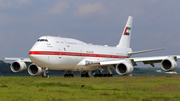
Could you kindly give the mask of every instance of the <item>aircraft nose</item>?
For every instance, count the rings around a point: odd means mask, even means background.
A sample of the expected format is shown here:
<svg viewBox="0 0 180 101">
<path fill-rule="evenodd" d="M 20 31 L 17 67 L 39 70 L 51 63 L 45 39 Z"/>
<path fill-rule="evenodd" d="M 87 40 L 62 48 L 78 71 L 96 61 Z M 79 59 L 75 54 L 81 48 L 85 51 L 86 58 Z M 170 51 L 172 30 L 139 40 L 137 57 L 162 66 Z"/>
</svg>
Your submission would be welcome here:
<svg viewBox="0 0 180 101">
<path fill-rule="evenodd" d="M 38 56 L 36 56 L 37 52 L 35 51 L 30 51 L 29 53 L 29 57 L 33 63 L 35 63 L 39 61 Z"/>
<path fill-rule="evenodd" d="M 33 63 L 39 66 L 43 66 L 41 65 L 46 61 L 43 59 L 46 59 L 41 56 L 40 55 L 41 50 L 39 49 L 42 49 L 41 45 L 39 43 L 35 43 L 33 47 L 30 49 L 29 53 L 29 57 Z"/>
<path fill-rule="evenodd" d="M 29 53 L 29 57 L 33 63 L 41 67 L 44 67 L 44 64 L 47 63 L 46 57 L 41 56 L 37 55 L 39 53 L 35 51 L 30 51 Z"/>
<path fill-rule="evenodd" d="M 32 46 L 32 47 L 29 52 L 29 57 L 31 60 L 31 61 L 35 62 L 32 60 L 37 60 L 38 58 L 38 54 L 39 56 L 40 52 L 43 48 L 44 47 L 43 44 L 41 44 L 37 42 Z"/>
</svg>

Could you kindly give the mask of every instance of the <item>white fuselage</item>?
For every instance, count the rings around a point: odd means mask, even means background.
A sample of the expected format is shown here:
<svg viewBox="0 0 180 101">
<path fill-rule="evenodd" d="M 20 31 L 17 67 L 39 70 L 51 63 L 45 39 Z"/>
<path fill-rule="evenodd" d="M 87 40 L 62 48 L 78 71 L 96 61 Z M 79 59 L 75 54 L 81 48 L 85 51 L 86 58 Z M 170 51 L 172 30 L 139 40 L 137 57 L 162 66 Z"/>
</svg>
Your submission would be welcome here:
<svg viewBox="0 0 180 101">
<path fill-rule="evenodd" d="M 34 45 L 31 49 L 29 53 L 29 56 L 32 62 L 36 65 L 40 67 L 47 67 L 48 69 L 57 70 L 78 70 L 76 71 L 83 69 L 84 71 L 89 70 L 95 70 L 96 68 L 87 67 L 85 68 L 80 67 L 82 66 L 77 66 L 78 63 L 85 59 L 91 60 L 101 60 L 105 61 L 108 60 L 112 60 L 123 59 L 128 57 L 128 52 L 132 52 L 133 51 L 129 48 L 121 48 L 104 46 L 94 45 L 90 45 L 78 40 L 74 39 L 58 37 L 46 36 L 42 36 L 44 37 L 40 37 L 39 39 Z"/>
</svg>

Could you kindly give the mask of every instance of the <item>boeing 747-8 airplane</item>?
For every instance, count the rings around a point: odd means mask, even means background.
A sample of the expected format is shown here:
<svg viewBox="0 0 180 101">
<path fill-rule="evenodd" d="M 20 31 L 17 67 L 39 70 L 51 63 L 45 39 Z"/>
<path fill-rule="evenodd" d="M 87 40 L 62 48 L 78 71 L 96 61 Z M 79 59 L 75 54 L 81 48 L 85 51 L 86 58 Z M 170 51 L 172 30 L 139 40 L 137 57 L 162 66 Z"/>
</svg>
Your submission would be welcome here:
<svg viewBox="0 0 180 101">
<path fill-rule="evenodd" d="M 138 62 L 142 62 L 145 64 L 149 64 L 154 67 L 154 63 L 158 63 L 161 62 L 161 68 L 165 71 L 173 71 L 177 66 L 176 60 L 180 57 L 176 55 L 170 56 L 145 57 L 137 58 L 130 58 L 131 55 L 148 52 L 159 50 L 162 50 L 160 49 L 147 50 L 143 51 L 132 52 L 132 50 L 130 47 L 130 42 L 132 26 L 133 17 L 129 16 L 128 20 L 125 27 L 118 45 L 115 47 L 104 46 L 92 45 L 86 43 L 75 39 L 69 38 L 58 37 L 48 36 L 43 36 L 38 39 L 38 40 L 31 49 L 29 53 L 29 58 L 4 58 L 4 60 L 12 60 L 16 61 L 12 63 L 10 67 L 13 72 L 18 73 L 22 72 L 28 69 L 29 74 L 35 76 L 42 75 L 43 77 L 47 77 L 49 76 L 47 72 L 48 69 L 55 70 L 62 70 L 66 72 L 67 71 L 64 76 L 72 76 L 73 78 L 73 71 L 76 71 L 85 72 L 85 74 L 81 74 L 82 77 L 87 77 L 91 76 L 91 74 L 97 71 L 106 71 L 107 73 L 103 75 L 101 74 L 95 74 L 95 76 L 106 76 L 110 77 L 114 75 L 112 75 L 112 70 L 120 75 L 127 75 L 133 72 L 133 66 L 135 66 L 137 61 Z M 31 65 L 26 65 L 29 64 Z"/>
</svg>

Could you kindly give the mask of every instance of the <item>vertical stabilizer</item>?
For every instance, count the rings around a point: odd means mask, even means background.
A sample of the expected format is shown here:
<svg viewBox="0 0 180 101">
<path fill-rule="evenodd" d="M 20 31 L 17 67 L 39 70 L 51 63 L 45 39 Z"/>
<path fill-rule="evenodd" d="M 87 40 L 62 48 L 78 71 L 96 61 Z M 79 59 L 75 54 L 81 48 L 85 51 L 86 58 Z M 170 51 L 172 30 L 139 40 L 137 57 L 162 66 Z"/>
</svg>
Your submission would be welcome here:
<svg viewBox="0 0 180 101">
<path fill-rule="evenodd" d="M 128 19 L 125 27 L 120 40 L 118 45 L 115 47 L 120 48 L 129 48 L 130 46 L 131 33 L 132 25 L 133 17 L 131 16 L 130 15 Z"/>
</svg>

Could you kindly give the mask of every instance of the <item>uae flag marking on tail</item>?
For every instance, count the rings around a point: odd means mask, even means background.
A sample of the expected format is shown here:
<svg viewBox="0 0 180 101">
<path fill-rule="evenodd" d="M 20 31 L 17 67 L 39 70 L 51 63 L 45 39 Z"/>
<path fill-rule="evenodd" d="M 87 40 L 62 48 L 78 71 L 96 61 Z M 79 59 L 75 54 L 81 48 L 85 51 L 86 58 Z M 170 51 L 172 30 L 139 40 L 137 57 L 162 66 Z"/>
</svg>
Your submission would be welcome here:
<svg viewBox="0 0 180 101">
<path fill-rule="evenodd" d="M 124 30 L 124 35 L 130 35 L 130 33 L 131 27 L 126 27 L 125 32 Z"/>
</svg>

